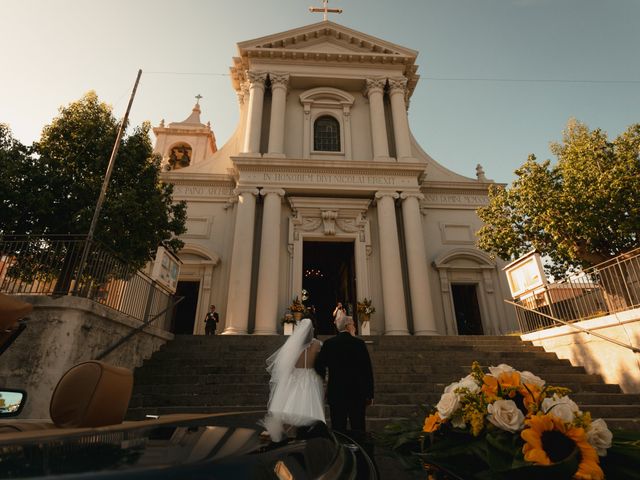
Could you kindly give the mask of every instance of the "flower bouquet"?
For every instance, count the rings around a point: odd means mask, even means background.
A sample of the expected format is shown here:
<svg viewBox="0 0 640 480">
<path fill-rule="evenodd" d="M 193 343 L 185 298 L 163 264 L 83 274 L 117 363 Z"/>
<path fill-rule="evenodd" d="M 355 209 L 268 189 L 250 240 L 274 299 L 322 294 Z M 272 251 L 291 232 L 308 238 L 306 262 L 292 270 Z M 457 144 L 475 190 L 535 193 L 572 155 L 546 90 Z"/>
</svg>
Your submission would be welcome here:
<svg viewBox="0 0 640 480">
<path fill-rule="evenodd" d="M 448 477 L 468 479 L 566 479 L 597 480 L 605 478 L 600 463 L 600 457 L 605 456 L 612 443 L 612 435 L 603 419 L 593 420 L 589 412 L 584 412 L 568 397 L 569 389 L 550 385 L 529 371 L 520 372 L 505 364 L 490 368 L 487 375 L 475 361 L 470 374 L 446 387 L 433 412 L 424 419 L 421 456 L 427 469 L 448 473 Z"/>
<path fill-rule="evenodd" d="M 291 305 L 288 307 L 290 311 L 293 315 L 295 321 L 299 321 L 302 317 L 306 311 L 306 307 L 297 295 L 293 300 Z"/>
<path fill-rule="evenodd" d="M 357 307 L 356 309 L 359 317 L 363 323 L 369 321 L 371 315 L 375 313 L 376 311 L 375 307 L 372 306 L 372 300 L 365 297 L 363 301 L 357 303 Z"/>
</svg>

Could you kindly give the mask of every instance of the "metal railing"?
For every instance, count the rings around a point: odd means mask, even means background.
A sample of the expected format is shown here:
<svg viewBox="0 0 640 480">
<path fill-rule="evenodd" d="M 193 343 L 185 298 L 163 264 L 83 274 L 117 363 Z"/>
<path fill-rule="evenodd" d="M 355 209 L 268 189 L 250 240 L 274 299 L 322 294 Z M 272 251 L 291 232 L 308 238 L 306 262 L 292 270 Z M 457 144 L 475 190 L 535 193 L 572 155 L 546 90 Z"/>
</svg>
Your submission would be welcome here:
<svg viewBox="0 0 640 480">
<path fill-rule="evenodd" d="M 42 236 L 15 235 L 0 237 L 0 292 L 11 294 L 45 295 L 54 296 L 72 295 L 87 298 L 146 323 L 152 318 L 158 318 L 158 327 L 170 330 L 174 302 L 172 294 L 145 274 L 129 266 L 96 240 L 87 243 L 86 236 L 74 235 L 54 235 Z M 82 253 L 87 248 L 86 262 L 81 266 Z"/>
<path fill-rule="evenodd" d="M 537 325 L 540 327 L 531 331 L 542 330 L 547 328 L 551 328 L 565 325 L 584 333 L 595 336 L 609 342 L 629 349 L 636 353 L 640 353 L 640 348 L 634 347 L 633 345 L 627 344 L 616 339 L 602 334 L 596 331 L 581 326 L 575 323 L 562 320 L 538 311 L 527 308 L 517 303 L 505 300 L 505 302 L 515 306 L 516 315 L 522 330 L 522 325 Z M 521 333 L 527 333 L 523 329 Z"/>
<path fill-rule="evenodd" d="M 528 312 L 535 312 L 540 315 L 526 314 L 518 314 L 518 319 L 522 333 L 558 326 L 556 320 L 569 323 L 602 316 L 640 307 L 640 247 L 597 265 L 561 281 L 548 284 L 519 299 L 513 304 L 522 308 Z"/>
</svg>

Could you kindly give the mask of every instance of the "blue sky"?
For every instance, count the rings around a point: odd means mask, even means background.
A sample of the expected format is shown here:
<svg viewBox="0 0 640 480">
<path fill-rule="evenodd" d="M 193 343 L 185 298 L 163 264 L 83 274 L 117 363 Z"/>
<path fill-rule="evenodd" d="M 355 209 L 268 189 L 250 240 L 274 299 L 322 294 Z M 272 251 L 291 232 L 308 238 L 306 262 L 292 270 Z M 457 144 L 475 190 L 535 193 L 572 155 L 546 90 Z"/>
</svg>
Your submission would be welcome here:
<svg viewBox="0 0 640 480">
<path fill-rule="evenodd" d="M 476 163 L 482 163 L 488 177 L 503 182 L 513 181 L 513 171 L 533 152 L 541 159 L 550 157 L 548 142 L 559 139 L 568 119 L 573 116 L 614 136 L 640 119 L 640 0 L 333 0 L 330 5 L 345 10 L 332 21 L 419 51 L 418 64 L 421 78 L 413 95 L 409 114 L 412 131 L 423 148 L 440 163 L 460 174 L 474 177 Z M 144 72 L 130 118 L 135 125 L 149 119 L 156 126 L 163 117 L 168 122 L 186 119 L 198 93 L 202 94 L 203 121 L 210 121 L 221 146 L 235 129 L 238 117 L 236 98 L 227 73 L 238 42 L 320 21 L 306 10 L 311 5 L 322 5 L 318 0 L 238 1 L 215 0 L 0 0 L 2 63 L 0 78 L 0 122 L 8 123 L 21 142 L 32 143 L 61 106 L 75 100 L 91 88 L 105 101 L 113 105 L 117 116 L 122 117 L 138 67 Z"/>
</svg>

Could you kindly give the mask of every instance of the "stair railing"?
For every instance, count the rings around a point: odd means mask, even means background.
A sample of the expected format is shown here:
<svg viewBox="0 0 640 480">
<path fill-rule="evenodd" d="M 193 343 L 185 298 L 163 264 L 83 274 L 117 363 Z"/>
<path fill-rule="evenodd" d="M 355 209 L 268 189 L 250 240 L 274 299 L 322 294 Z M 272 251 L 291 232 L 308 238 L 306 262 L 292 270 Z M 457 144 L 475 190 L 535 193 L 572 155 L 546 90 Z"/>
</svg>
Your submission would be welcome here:
<svg viewBox="0 0 640 480">
<path fill-rule="evenodd" d="M 524 306 L 515 302 L 504 300 L 505 302 L 514 306 L 516 311 L 516 315 L 522 332 L 530 332 L 562 325 L 565 325 L 589 335 L 592 335 L 606 341 L 631 350 L 635 353 L 640 353 L 640 349 L 634 346 L 602 334 L 598 332 L 544 313 Z M 537 320 L 536 316 L 543 317 Z M 537 328 L 532 328 L 532 325 L 537 326 Z"/>
<path fill-rule="evenodd" d="M 95 357 L 95 360 L 102 360 L 109 354 L 122 345 L 127 342 L 137 334 L 141 332 L 149 325 L 168 311 L 176 307 L 186 297 L 182 296 L 183 297 L 174 297 L 175 301 L 171 302 L 166 308 L 147 320 L 146 320 L 137 327 L 118 340 Z"/>
</svg>

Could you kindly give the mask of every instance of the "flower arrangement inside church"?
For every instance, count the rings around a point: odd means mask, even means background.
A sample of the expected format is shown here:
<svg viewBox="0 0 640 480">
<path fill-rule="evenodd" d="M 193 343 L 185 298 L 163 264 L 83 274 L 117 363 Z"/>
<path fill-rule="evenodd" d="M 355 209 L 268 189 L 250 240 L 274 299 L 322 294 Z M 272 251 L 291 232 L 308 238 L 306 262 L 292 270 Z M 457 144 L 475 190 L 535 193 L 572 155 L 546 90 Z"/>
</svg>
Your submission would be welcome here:
<svg viewBox="0 0 640 480">
<path fill-rule="evenodd" d="M 424 420 L 421 457 L 427 468 L 463 478 L 492 479 L 516 478 L 520 479 L 549 478 L 591 480 L 604 479 L 600 461 L 612 444 L 612 434 L 603 419 L 592 419 L 589 412 L 583 412 L 569 396 L 569 389 L 546 384 L 544 380 L 528 371 L 518 371 L 506 364 L 488 368 L 490 373 L 485 373 L 475 361 L 469 375 L 447 386 L 435 408 Z"/>
<path fill-rule="evenodd" d="M 363 301 L 357 302 L 357 307 L 356 309 L 360 319 L 363 323 L 369 320 L 370 316 L 376 312 L 376 308 L 372 306 L 372 300 L 365 297 Z"/>
<path fill-rule="evenodd" d="M 307 310 L 305 306 L 299 298 L 300 297 L 296 296 L 289 307 L 289 310 L 293 313 L 303 313 Z"/>
</svg>

